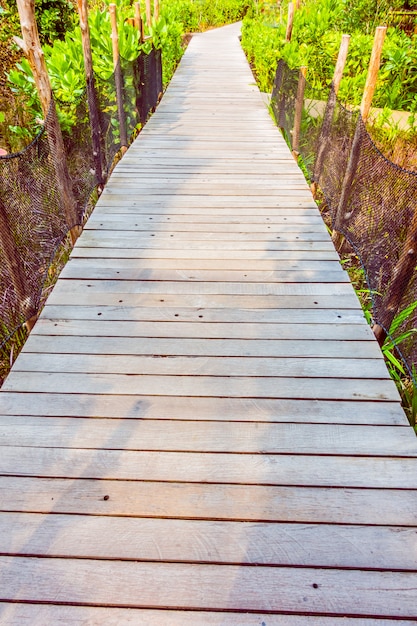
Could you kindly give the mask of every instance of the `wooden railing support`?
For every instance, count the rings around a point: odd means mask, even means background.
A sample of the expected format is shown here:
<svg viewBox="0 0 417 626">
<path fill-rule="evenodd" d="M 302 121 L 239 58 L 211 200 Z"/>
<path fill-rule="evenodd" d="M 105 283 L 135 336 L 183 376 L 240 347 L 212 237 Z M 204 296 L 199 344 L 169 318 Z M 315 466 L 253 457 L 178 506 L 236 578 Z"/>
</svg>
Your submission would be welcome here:
<svg viewBox="0 0 417 626">
<path fill-rule="evenodd" d="M 142 44 L 144 40 L 144 26 L 141 14 L 140 3 L 141 2 L 135 2 L 134 7 L 135 14 L 134 21 L 135 26 L 137 29 L 139 33 L 139 44 Z"/>
<path fill-rule="evenodd" d="M 145 0 L 145 6 L 146 22 L 148 29 L 151 25 L 152 18 L 151 11 L 151 0 Z"/>
<path fill-rule="evenodd" d="M 116 4 L 112 3 L 109 6 L 112 35 L 111 33 L 112 40 L 113 60 L 115 75 L 116 95 L 118 112 L 120 139 L 122 155 L 126 152 L 128 145 L 126 122 L 126 117 L 124 109 L 123 80 L 120 58 L 118 40 L 117 13 Z"/>
<path fill-rule="evenodd" d="M 294 11 L 294 5 L 292 1 L 291 1 L 288 6 L 288 13 L 286 31 L 285 39 L 286 43 L 291 41 L 293 27 Z"/>
<path fill-rule="evenodd" d="M 292 153 L 296 161 L 299 155 L 299 143 L 304 101 L 304 96 L 306 81 L 307 67 L 304 66 L 300 68 L 298 86 L 295 106 L 294 125 L 292 135 Z"/>
<path fill-rule="evenodd" d="M 332 238 L 335 245 L 339 250 L 343 243 L 344 239 L 340 232 L 343 224 L 351 215 L 344 215 L 349 199 L 351 192 L 351 188 L 356 171 L 360 155 L 361 123 L 360 117 L 356 128 L 349 159 L 342 185 L 341 195 L 334 219 L 334 230 Z M 376 29 L 371 57 L 363 96 L 360 109 L 360 116 L 365 123 L 368 117 L 372 100 L 375 90 L 383 44 L 386 32 L 386 26 L 381 26 Z"/>
<path fill-rule="evenodd" d="M 158 21 L 159 17 L 159 13 L 160 9 L 159 0 L 154 0 L 154 12 L 153 17 L 155 21 Z"/>
<path fill-rule="evenodd" d="M 34 0 L 17 0 L 17 4 L 20 20 L 23 39 L 13 38 L 23 50 L 29 61 L 34 77 L 44 117 L 47 122 L 47 135 L 50 152 L 55 172 L 55 177 L 64 212 L 70 232 L 73 245 L 81 232 L 78 224 L 77 205 L 72 191 L 61 130 L 58 119 L 55 103 L 52 97 L 52 90 L 43 52 L 40 43 L 37 25 L 35 17 L 35 7 Z"/>
<path fill-rule="evenodd" d="M 104 171 L 102 148 L 99 110 L 93 69 L 90 34 L 88 20 L 88 9 L 87 0 L 77 0 L 78 9 L 80 24 L 86 79 L 89 115 L 95 170 L 98 185 L 102 188 L 104 184 L 103 169 Z"/>
<path fill-rule="evenodd" d="M 343 34 L 332 82 L 332 87 L 326 107 L 324 115 L 321 129 L 318 141 L 318 150 L 314 166 L 312 190 L 314 196 L 317 190 L 317 183 L 321 173 L 323 162 L 332 121 L 336 104 L 336 99 L 340 86 L 347 57 L 350 40 L 350 35 Z"/>
</svg>

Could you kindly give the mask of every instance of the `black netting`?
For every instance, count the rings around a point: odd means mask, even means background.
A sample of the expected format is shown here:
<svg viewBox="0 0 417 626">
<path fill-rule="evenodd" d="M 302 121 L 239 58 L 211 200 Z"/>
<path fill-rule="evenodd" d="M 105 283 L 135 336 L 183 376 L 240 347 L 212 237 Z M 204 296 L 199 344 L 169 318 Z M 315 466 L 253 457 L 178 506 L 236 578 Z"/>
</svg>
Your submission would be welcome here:
<svg viewBox="0 0 417 626">
<path fill-rule="evenodd" d="M 95 187 L 104 181 L 123 142 L 123 132 L 128 139 L 135 136 L 140 124 L 145 122 L 149 113 L 156 105 L 162 89 L 161 52 L 153 49 L 149 55 L 142 54 L 131 63 L 122 59 L 115 73 L 106 80 L 95 77 L 81 97 L 75 102 L 52 102 L 42 131 L 27 148 L 19 153 L 0 157 L 0 287 L 2 296 L 0 302 L 0 346 L 28 319 L 38 312 L 43 285 L 54 254 L 70 229 L 82 223 L 86 206 Z M 123 116 L 118 115 L 117 83 L 121 86 L 119 102 L 123 102 Z M 62 134 L 63 146 L 53 120 L 57 121 Z M 92 115 L 93 103 L 97 103 L 97 114 Z"/>
<path fill-rule="evenodd" d="M 278 64 L 271 100 L 271 104 L 277 123 L 280 127 L 288 144 L 292 147 L 295 117 L 295 112 L 300 74 L 299 70 L 293 70 L 281 59 Z M 312 180 L 316 148 L 322 124 L 325 108 L 325 104 L 319 98 L 317 93 L 307 80 L 303 80 L 304 97 L 298 143 L 296 150 L 302 157 L 304 166 L 308 175 Z"/>
<path fill-rule="evenodd" d="M 413 378 L 417 359 L 417 339 L 414 333 L 405 338 L 403 334 L 417 326 L 417 308 L 413 310 L 412 304 L 417 302 L 417 279 L 415 271 L 417 263 L 417 174 L 403 169 L 385 158 L 374 144 L 359 113 L 350 111 L 341 105 L 331 87 L 327 102 L 320 101 L 306 82 L 297 152 L 303 157 L 301 162 L 313 182 L 318 184 L 324 194 L 334 229 L 345 237 L 357 255 L 364 270 L 373 304 L 374 321 L 397 343 L 399 353 L 404 359 Z M 281 127 L 288 142 L 293 146 L 295 117 L 299 72 L 292 70 L 281 60 L 278 65 L 272 98 L 272 107 L 277 123 Z M 412 311 L 401 320 L 402 314 L 406 310 Z"/>
</svg>

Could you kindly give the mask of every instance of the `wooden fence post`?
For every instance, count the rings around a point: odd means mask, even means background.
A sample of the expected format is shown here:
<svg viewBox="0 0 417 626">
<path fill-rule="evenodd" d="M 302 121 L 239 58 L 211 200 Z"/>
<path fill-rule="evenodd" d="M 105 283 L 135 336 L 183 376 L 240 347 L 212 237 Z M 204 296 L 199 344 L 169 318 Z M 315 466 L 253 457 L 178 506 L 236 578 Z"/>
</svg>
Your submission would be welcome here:
<svg viewBox="0 0 417 626">
<path fill-rule="evenodd" d="M 122 155 L 126 152 L 128 144 L 126 124 L 126 117 L 124 109 L 123 84 L 123 79 L 120 58 L 118 40 L 117 18 L 116 5 L 112 2 L 109 7 L 111 25 L 112 35 L 111 33 L 112 41 L 113 59 L 115 75 L 116 97 L 117 101 L 119 124 L 120 140 Z"/>
<path fill-rule="evenodd" d="M 36 310 L 32 301 L 31 294 L 24 271 L 19 251 L 16 245 L 14 236 L 11 230 L 6 209 L 0 199 L 0 244 L 4 260 L 12 281 L 14 289 L 19 300 L 23 307 L 24 316 L 29 318 L 26 325 L 30 332 L 36 320 Z"/>
<path fill-rule="evenodd" d="M 45 120 L 48 124 L 47 131 L 48 142 L 55 172 L 56 182 L 70 231 L 72 243 L 74 244 L 80 233 L 80 229 L 77 225 L 78 219 L 76 202 L 72 190 L 68 170 L 64 145 L 55 105 L 52 95 L 52 90 L 43 52 L 40 44 L 38 31 L 35 16 L 35 7 L 34 0 L 17 0 L 17 4 L 20 20 L 23 40 L 16 38 L 14 39 L 23 50 L 29 61 L 34 77 Z"/>
<path fill-rule="evenodd" d="M 157 21 L 159 18 L 159 0 L 154 0 L 154 16 L 153 16 L 155 21 Z"/>
<path fill-rule="evenodd" d="M 101 144 L 101 134 L 99 110 L 93 70 L 90 34 L 88 20 L 88 11 L 87 0 L 77 0 L 82 42 L 86 79 L 89 115 L 96 177 L 98 185 L 102 187 L 104 183 L 103 174 L 103 158 Z"/>
<path fill-rule="evenodd" d="M 294 5 L 292 1 L 291 1 L 288 6 L 288 14 L 286 32 L 285 39 L 286 43 L 291 41 L 293 25 L 294 13 Z"/>
<path fill-rule="evenodd" d="M 332 87 L 326 107 L 324 115 L 321 129 L 318 141 L 318 150 L 314 166 L 312 190 L 314 197 L 317 191 L 317 183 L 320 176 L 328 137 L 330 133 L 331 125 L 336 104 L 336 99 L 339 89 L 347 57 L 350 40 L 350 35 L 343 34 L 332 82 Z"/>
<path fill-rule="evenodd" d="M 151 0 L 145 0 L 145 4 L 146 20 L 147 25 L 148 29 L 150 27 L 152 18 L 151 13 Z"/>
<path fill-rule="evenodd" d="M 307 67 L 301 67 L 300 70 L 295 107 L 294 124 L 292 135 L 292 153 L 296 161 L 299 155 L 299 142 L 304 102 L 304 94 L 306 81 Z"/>
<path fill-rule="evenodd" d="M 370 109 L 376 86 L 377 78 L 380 65 L 382 50 L 387 28 L 386 26 L 380 26 L 376 28 L 373 46 L 363 95 L 360 108 L 360 111 L 363 121 L 366 122 L 368 118 Z"/>
<path fill-rule="evenodd" d="M 360 115 L 353 139 L 352 146 L 348 163 L 343 180 L 341 194 L 334 220 L 334 229 L 332 238 L 336 248 L 340 248 L 344 239 L 339 231 L 345 219 L 344 213 L 349 200 L 353 181 L 356 171 L 360 155 L 361 139 L 361 117 L 365 123 L 369 114 L 370 107 L 375 90 L 377 77 L 380 64 L 381 53 L 386 31 L 386 26 L 377 27 L 367 76 L 365 88 L 360 109 Z"/>
<path fill-rule="evenodd" d="M 139 33 L 139 44 L 142 44 L 144 40 L 144 26 L 141 14 L 140 3 L 141 2 L 135 2 L 134 7 L 135 15 L 134 20 L 135 26 L 137 29 Z"/>
</svg>

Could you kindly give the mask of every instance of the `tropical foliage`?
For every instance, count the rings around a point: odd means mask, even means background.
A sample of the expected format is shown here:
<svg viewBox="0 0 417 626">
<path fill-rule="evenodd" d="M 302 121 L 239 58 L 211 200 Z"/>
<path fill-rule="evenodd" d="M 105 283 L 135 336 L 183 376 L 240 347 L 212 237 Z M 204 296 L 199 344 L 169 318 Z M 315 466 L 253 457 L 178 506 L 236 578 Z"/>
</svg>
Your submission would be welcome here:
<svg viewBox="0 0 417 626">
<path fill-rule="evenodd" d="M 383 51 L 382 64 L 374 104 L 378 107 L 417 112 L 417 34 L 405 31 L 391 24 L 396 21 L 393 9 L 402 8 L 403 0 L 362 0 L 358 2 L 351 0 L 308 0 L 295 12 L 292 42 L 285 42 L 287 11 L 287 2 L 278 7 L 258 5 L 244 20 L 242 44 L 254 68 L 261 89 L 270 92 L 278 59 L 283 58 L 292 68 L 307 65 L 309 82 L 319 95 L 326 92 L 331 82 L 340 44 L 342 33 L 351 34 L 351 39 L 347 63 L 339 94 L 341 99 L 355 105 L 360 104 L 372 47 L 374 30 L 377 25 L 389 24 Z M 417 8 L 417 0 L 408 0 Z"/>
</svg>

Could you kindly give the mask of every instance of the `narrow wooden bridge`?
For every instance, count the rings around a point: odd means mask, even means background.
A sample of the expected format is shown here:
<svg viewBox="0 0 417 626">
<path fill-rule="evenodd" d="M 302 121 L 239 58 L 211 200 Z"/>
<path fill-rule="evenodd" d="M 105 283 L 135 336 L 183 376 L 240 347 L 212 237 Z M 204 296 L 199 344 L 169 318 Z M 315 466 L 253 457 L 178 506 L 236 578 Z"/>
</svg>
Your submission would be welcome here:
<svg viewBox="0 0 417 626">
<path fill-rule="evenodd" d="M 44 310 L 0 395 L 0 624 L 22 626 L 66 624 L 164 626 L 384 626 L 417 623 L 417 445 L 379 351 L 302 176 L 268 114 L 239 45 L 237 25 L 195 36 L 160 106 L 115 171 Z"/>
</svg>

